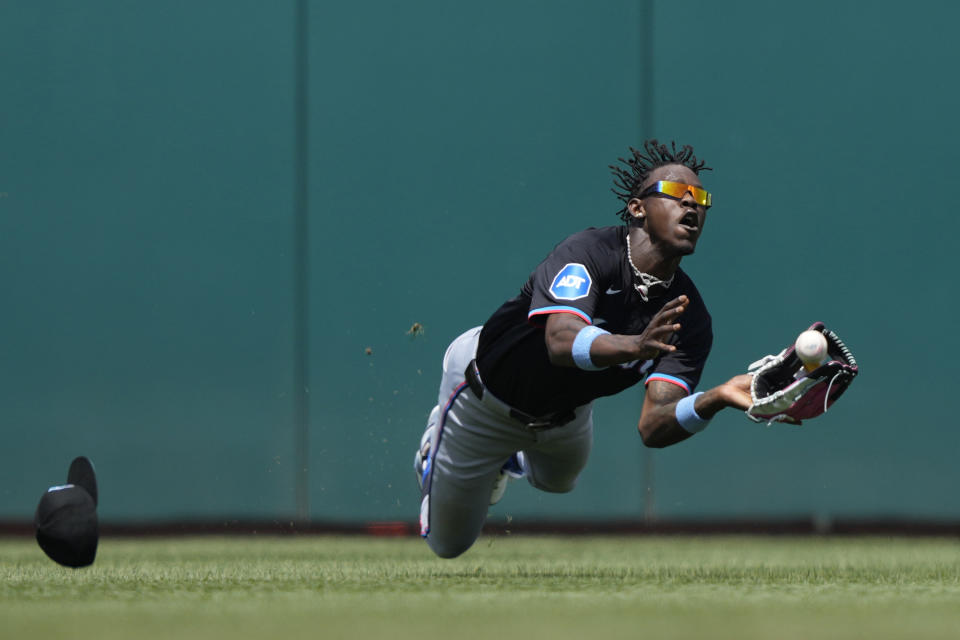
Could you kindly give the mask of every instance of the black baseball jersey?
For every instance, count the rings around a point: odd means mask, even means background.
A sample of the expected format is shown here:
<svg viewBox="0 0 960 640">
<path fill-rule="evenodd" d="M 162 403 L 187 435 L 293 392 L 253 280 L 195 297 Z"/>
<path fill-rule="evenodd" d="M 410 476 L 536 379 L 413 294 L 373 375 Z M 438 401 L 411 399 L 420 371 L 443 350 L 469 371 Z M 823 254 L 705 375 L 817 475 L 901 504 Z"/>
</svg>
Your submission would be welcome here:
<svg viewBox="0 0 960 640">
<path fill-rule="evenodd" d="M 616 394 L 647 377 L 647 381 L 658 379 L 675 383 L 690 393 L 698 383 L 712 344 L 712 323 L 704 302 L 690 278 L 678 267 L 670 287 L 654 286 L 649 293 L 649 301 L 644 301 L 634 286 L 634 276 L 626 254 L 627 226 L 586 229 L 563 240 L 534 271 L 518 296 L 504 303 L 485 324 L 479 338 L 477 362 L 482 379 L 493 394 L 513 407 L 534 415 L 542 415 L 583 405 L 599 397 Z M 548 314 L 568 312 L 613 334 L 639 335 L 666 302 L 683 294 L 689 297 L 689 305 L 678 321 L 683 327 L 670 340 L 678 349 L 651 361 L 637 361 L 613 366 L 597 372 L 550 364 L 543 331 Z"/>
</svg>

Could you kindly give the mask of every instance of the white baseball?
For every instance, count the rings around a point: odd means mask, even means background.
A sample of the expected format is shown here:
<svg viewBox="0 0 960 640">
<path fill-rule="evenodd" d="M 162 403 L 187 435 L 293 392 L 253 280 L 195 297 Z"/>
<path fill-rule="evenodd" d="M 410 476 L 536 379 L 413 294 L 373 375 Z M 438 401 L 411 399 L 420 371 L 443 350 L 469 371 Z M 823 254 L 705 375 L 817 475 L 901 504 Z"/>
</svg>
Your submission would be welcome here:
<svg viewBox="0 0 960 640">
<path fill-rule="evenodd" d="M 821 332 L 813 330 L 807 330 L 800 334 L 795 343 L 795 350 L 800 360 L 806 365 L 819 365 L 826 359 L 828 347 L 826 338 Z"/>
</svg>

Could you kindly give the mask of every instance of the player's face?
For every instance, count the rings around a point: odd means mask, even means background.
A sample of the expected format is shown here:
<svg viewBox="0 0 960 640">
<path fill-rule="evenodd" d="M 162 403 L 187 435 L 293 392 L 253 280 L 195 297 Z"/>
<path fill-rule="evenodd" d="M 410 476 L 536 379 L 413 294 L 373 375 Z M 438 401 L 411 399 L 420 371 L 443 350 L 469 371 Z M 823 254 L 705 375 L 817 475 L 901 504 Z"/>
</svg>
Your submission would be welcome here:
<svg viewBox="0 0 960 640">
<path fill-rule="evenodd" d="M 643 227 L 654 244 L 659 244 L 671 254 L 688 255 L 693 253 L 705 223 L 706 217 L 706 207 L 698 203 L 691 192 L 687 192 L 679 199 L 656 193 L 651 193 L 640 199 L 631 200 L 629 208 L 632 214 L 644 216 Z M 702 183 L 692 170 L 682 165 L 667 165 L 653 169 L 644 184 L 640 193 L 658 181 L 664 180 L 702 187 Z"/>
</svg>

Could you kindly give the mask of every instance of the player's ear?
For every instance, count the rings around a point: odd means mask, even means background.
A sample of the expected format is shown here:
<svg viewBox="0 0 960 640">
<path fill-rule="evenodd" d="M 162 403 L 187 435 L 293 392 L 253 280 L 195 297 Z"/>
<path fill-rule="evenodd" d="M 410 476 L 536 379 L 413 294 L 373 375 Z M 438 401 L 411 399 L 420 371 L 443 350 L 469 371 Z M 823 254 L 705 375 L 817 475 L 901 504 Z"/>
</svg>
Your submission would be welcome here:
<svg viewBox="0 0 960 640">
<path fill-rule="evenodd" d="M 627 209 L 631 215 L 639 221 L 643 220 L 645 213 L 643 206 L 643 201 L 637 198 L 631 198 L 627 204 Z"/>
</svg>

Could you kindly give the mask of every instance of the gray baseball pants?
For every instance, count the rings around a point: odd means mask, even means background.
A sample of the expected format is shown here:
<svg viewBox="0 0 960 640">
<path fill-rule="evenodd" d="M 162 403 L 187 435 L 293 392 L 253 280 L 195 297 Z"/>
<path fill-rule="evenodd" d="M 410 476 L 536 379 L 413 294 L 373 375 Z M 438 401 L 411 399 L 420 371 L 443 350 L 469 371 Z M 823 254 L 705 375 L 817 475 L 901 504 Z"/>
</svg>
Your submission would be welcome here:
<svg viewBox="0 0 960 640">
<path fill-rule="evenodd" d="M 592 445 L 592 406 L 586 405 L 576 408 L 574 420 L 564 425 L 547 429 L 531 429 L 509 415 L 510 408 L 487 390 L 479 400 L 465 381 L 465 369 L 475 356 L 481 326 L 467 331 L 452 342 L 445 354 L 438 403 L 431 413 L 427 428 L 430 433 L 431 451 L 424 479 L 420 518 L 421 534 L 435 553 L 444 558 L 456 557 L 468 549 L 478 537 L 486 518 L 492 489 L 505 462 L 516 452 L 523 451 L 526 459 L 525 473 L 530 484 L 541 490 L 560 493 L 571 491 L 587 461 Z"/>
</svg>

